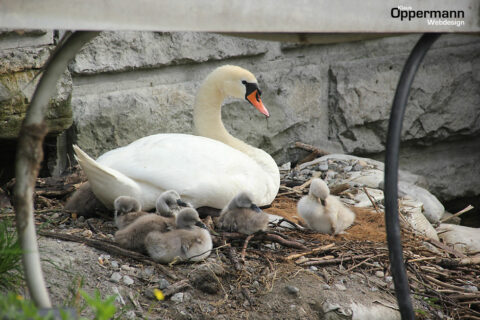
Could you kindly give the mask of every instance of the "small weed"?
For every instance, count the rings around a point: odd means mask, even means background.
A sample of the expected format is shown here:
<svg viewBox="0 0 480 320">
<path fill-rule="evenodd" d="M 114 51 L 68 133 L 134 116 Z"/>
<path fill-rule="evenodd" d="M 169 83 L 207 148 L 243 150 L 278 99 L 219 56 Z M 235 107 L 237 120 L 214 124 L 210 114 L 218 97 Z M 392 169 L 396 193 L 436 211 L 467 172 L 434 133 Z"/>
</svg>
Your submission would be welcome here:
<svg viewBox="0 0 480 320">
<path fill-rule="evenodd" d="M 52 311 L 44 315 L 40 315 L 38 309 L 31 300 L 24 300 L 22 296 L 20 296 L 13 292 L 10 292 L 6 295 L 0 296 L 0 319 L 31 320 L 49 320 L 54 319 Z M 103 299 L 98 289 L 97 289 L 92 297 L 82 290 L 80 292 L 85 301 L 88 308 L 92 310 L 95 315 L 93 319 L 98 320 L 107 320 L 112 319 L 116 312 L 116 308 L 114 304 L 116 294 Z M 71 315 L 67 312 L 63 310 L 59 311 L 62 320 L 68 320 L 72 319 Z M 86 318 L 78 318 L 81 320 L 89 320 Z"/>
<path fill-rule="evenodd" d="M 100 293 L 96 288 L 94 297 L 89 296 L 87 293 L 80 289 L 81 296 L 85 299 L 88 306 L 94 310 L 96 320 L 108 320 L 112 318 L 116 312 L 116 308 L 114 304 L 117 295 L 110 296 L 103 300 Z"/>
<path fill-rule="evenodd" d="M 0 289 L 12 289 L 22 281 L 22 271 L 21 260 L 22 252 L 16 232 L 12 225 L 11 221 L 7 220 L 1 220 L 0 223 Z"/>
</svg>

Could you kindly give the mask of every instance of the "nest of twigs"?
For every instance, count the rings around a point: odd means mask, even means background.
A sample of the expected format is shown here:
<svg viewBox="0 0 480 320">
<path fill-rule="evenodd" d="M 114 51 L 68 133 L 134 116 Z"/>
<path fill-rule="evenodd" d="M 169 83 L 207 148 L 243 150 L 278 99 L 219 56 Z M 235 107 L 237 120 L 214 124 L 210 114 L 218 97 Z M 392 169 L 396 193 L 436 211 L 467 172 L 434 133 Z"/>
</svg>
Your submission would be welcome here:
<svg viewBox="0 0 480 320">
<path fill-rule="evenodd" d="M 376 208 L 356 209 L 357 218 L 354 225 L 344 234 L 335 236 L 319 234 L 303 228 L 276 228 L 272 226 L 271 231 L 250 236 L 213 230 L 214 252 L 222 252 L 228 259 L 234 272 L 242 273 L 245 266 L 244 260 L 259 260 L 272 271 L 282 266 L 305 267 L 315 266 L 319 267 L 338 266 L 341 273 L 382 271 L 388 277 L 390 268 L 384 222 L 384 212 Z M 402 228 L 403 252 L 412 295 L 424 302 L 424 306 L 431 311 L 427 318 L 435 317 L 440 309 L 445 316 L 457 319 L 480 319 L 480 293 L 473 290 L 480 287 L 480 255 L 466 255 L 440 242 L 423 237 L 406 228 Z M 83 230 L 71 231 L 55 229 L 55 221 L 50 231 L 40 231 L 39 235 L 79 242 L 116 255 L 120 255 L 155 266 L 169 277 L 176 277 L 164 267 L 155 263 L 147 256 L 118 247 L 110 235 L 115 231 L 104 227 L 101 219 L 90 218 L 85 221 L 89 231 Z M 294 226 L 303 222 L 296 214 L 296 202 L 305 192 L 308 185 L 304 184 L 298 188 L 282 187 L 277 198 L 267 212 L 282 216 Z M 75 181 L 58 181 L 54 183 L 55 188 L 50 192 L 46 181 L 39 178 L 37 196 L 49 200 L 44 202 L 45 207 L 36 213 L 37 222 L 50 219 L 51 212 L 61 212 L 58 202 L 64 202 L 66 193 L 59 187 L 59 183 L 65 183 L 69 190 L 73 185 L 77 186 Z M 188 280 L 174 279 L 178 282 L 167 292 L 167 296 L 172 294 L 188 285 Z M 59 222 L 64 224 L 77 219 L 76 214 L 62 213 L 59 218 Z M 393 293 L 393 284 L 380 289 Z M 243 293 L 248 301 L 253 300 L 245 289 Z M 418 313 L 419 319 L 424 315 Z M 277 244 L 270 249 L 273 243 Z"/>
</svg>

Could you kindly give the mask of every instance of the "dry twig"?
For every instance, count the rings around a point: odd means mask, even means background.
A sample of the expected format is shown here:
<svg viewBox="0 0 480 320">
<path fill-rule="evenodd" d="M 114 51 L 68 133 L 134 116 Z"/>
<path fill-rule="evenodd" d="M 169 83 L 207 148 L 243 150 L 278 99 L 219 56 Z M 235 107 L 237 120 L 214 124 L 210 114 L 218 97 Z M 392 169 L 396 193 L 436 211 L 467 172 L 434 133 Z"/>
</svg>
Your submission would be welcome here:
<svg viewBox="0 0 480 320">
<path fill-rule="evenodd" d="M 471 210 L 475 208 L 471 205 L 470 205 L 468 206 L 462 210 L 452 215 L 453 216 L 446 217 L 440 220 L 440 223 L 445 223 L 445 222 L 450 220 L 451 219 L 459 216 L 466 212 L 470 211 Z"/>
</svg>

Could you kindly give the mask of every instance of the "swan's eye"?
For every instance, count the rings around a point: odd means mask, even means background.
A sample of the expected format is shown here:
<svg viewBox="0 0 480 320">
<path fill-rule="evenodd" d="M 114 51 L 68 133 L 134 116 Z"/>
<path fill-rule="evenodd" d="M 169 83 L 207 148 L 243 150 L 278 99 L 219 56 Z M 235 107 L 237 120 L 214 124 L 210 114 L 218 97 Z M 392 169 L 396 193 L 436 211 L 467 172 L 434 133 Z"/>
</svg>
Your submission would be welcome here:
<svg viewBox="0 0 480 320">
<path fill-rule="evenodd" d="M 246 88 L 246 92 L 245 97 L 246 98 L 251 94 L 256 91 L 256 92 L 255 96 L 258 102 L 260 99 L 261 92 L 258 87 L 257 83 L 251 83 L 246 81 L 242 81 Z"/>
</svg>

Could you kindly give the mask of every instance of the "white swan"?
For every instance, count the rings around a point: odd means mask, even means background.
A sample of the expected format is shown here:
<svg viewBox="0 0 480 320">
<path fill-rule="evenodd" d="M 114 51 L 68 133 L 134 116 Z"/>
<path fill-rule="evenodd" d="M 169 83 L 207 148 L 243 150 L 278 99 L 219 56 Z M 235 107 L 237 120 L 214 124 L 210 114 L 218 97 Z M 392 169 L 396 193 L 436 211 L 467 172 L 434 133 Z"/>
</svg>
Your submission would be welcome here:
<svg viewBox="0 0 480 320">
<path fill-rule="evenodd" d="M 200 136 L 181 134 L 158 134 L 142 138 L 124 147 L 107 152 L 95 161 L 79 148 L 74 146 L 77 159 L 87 176 L 93 191 L 98 199 L 108 208 L 112 208 L 113 201 L 119 196 L 126 195 L 136 198 L 144 210 L 152 209 L 159 194 L 170 189 L 176 190 L 182 198 L 196 208 L 204 206 L 223 209 L 235 195 L 242 191 L 246 191 L 253 195 L 253 202 L 261 206 L 270 204 L 274 199 L 278 191 L 280 182 L 278 167 L 272 157 L 264 151 L 253 147 L 230 135 L 225 128 L 221 119 L 221 104 L 226 97 L 244 98 L 265 115 L 269 115 L 261 100 L 256 78 L 248 71 L 239 67 L 227 65 L 218 68 L 208 75 L 199 89 L 194 106 L 194 132 Z"/>
</svg>

